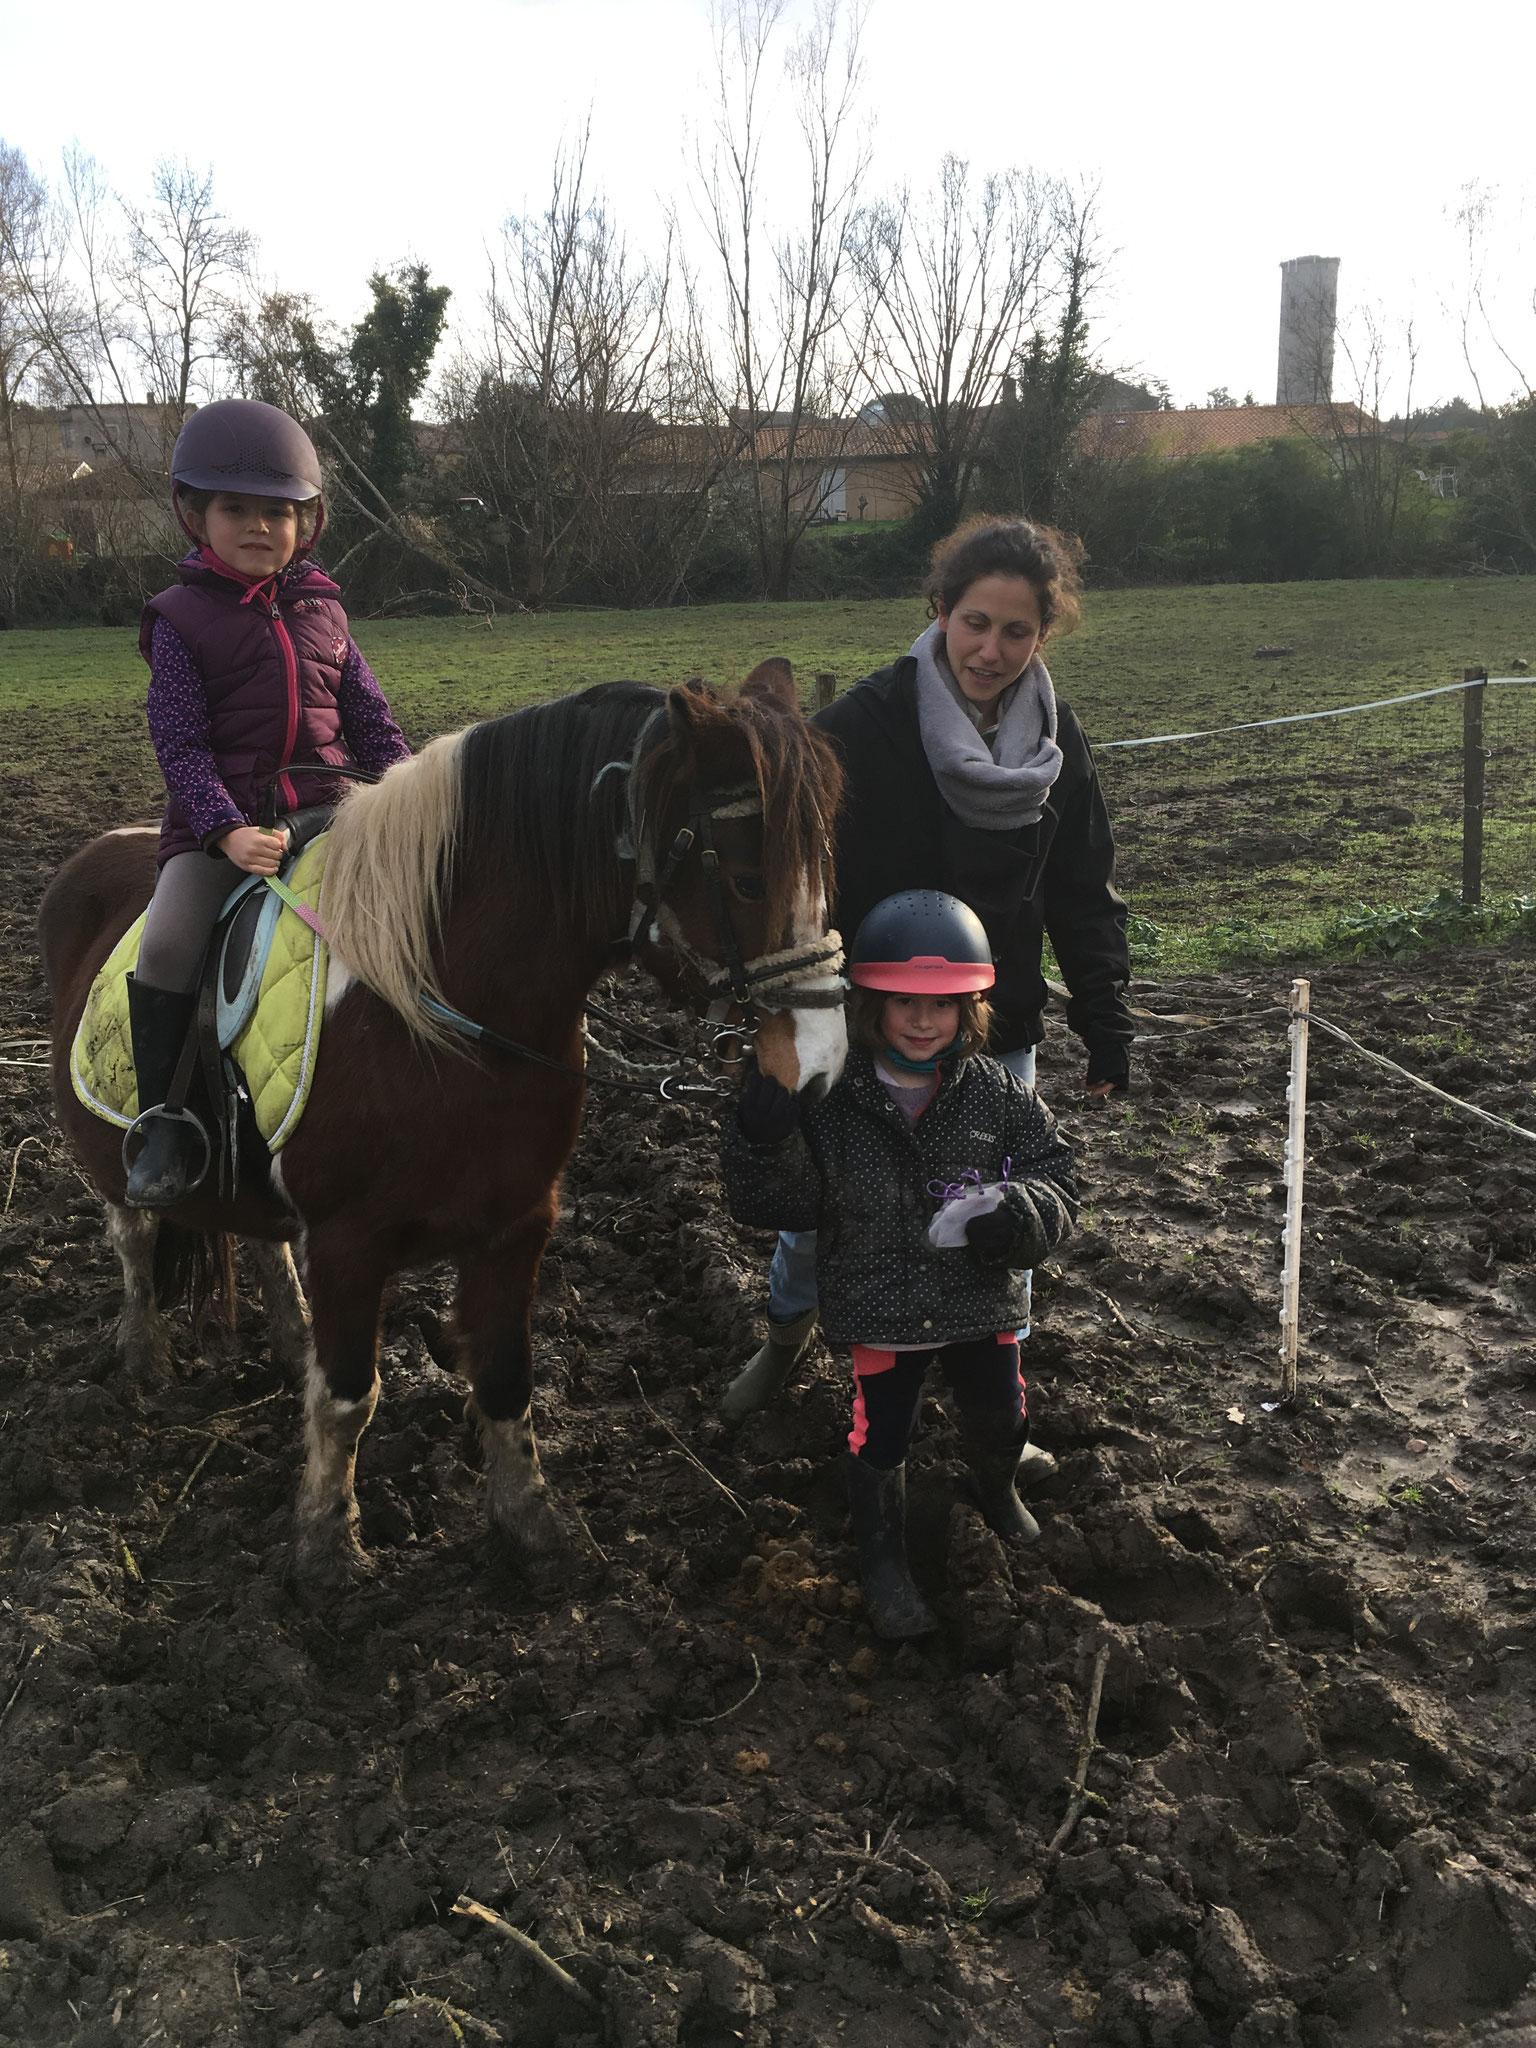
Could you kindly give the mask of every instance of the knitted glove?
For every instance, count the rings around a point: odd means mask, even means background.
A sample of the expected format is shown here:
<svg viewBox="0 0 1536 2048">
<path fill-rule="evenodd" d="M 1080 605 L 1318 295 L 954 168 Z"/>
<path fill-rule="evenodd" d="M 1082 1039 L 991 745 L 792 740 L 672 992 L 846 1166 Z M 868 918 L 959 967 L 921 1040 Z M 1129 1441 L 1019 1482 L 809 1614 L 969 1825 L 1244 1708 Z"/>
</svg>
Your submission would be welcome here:
<svg viewBox="0 0 1536 2048">
<path fill-rule="evenodd" d="M 1008 1188 L 998 1209 L 972 1219 L 966 1230 L 967 1247 L 979 1263 L 988 1267 L 1030 1268 L 1043 1258 L 1051 1243 L 1033 1200 L 1023 1187 L 1016 1184 Z"/>
<path fill-rule="evenodd" d="M 753 1147 L 763 1149 L 778 1145 L 791 1135 L 800 1119 L 797 1097 L 771 1076 L 760 1070 L 755 1070 L 746 1078 L 737 1106 L 737 1120 L 742 1133 Z"/>
<path fill-rule="evenodd" d="M 982 1265 L 1031 1268 L 1068 1235 L 1073 1227 L 1074 1206 L 1050 1180 L 1039 1179 L 1024 1183 L 1014 1182 L 1006 1188 L 997 1210 L 973 1220 L 967 1229 L 967 1246 Z"/>
</svg>

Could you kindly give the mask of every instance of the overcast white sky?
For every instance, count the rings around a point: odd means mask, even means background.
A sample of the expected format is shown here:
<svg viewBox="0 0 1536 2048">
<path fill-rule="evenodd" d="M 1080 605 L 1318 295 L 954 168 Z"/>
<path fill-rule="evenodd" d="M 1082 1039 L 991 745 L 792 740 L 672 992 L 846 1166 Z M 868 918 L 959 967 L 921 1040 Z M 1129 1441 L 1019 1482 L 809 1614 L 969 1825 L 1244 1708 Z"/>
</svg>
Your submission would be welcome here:
<svg viewBox="0 0 1536 2048">
<path fill-rule="evenodd" d="M 1488 251 L 1504 336 L 1536 379 L 1536 158 L 1528 119 L 1536 24 L 1531 0 L 1495 0 L 1452 12 L 1402 0 L 1296 0 L 1269 9 L 1215 0 L 1028 7 L 1015 0 L 871 0 L 865 43 L 875 186 L 923 182 L 946 149 L 987 170 L 1016 164 L 1098 178 L 1113 269 L 1097 339 L 1110 363 L 1168 379 L 1178 402 L 1202 402 L 1212 385 L 1273 400 L 1281 259 L 1311 252 L 1340 256 L 1342 306 L 1377 306 L 1396 331 L 1411 317 L 1421 345 L 1415 402 L 1471 391 L 1455 323 L 1466 266 L 1452 219 L 1469 180 L 1497 190 L 1499 225 Z M 0 134 L 51 174 L 62 146 L 77 137 L 125 193 L 141 191 L 161 154 L 213 165 L 225 210 L 259 235 L 264 269 L 346 318 L 362 308 L 367 272 L 414 255 L 453 287 L 461 316 L 480 291 L 484 247 L 504 215 L 540 198 L 555 147 L 592 109 L 595 163 L 614 212 L 642 242 L 684 183 L 688 128 L 706 117 L 707 0 L 447 0 L 404 7 L 387 0 L 329 0 L 322 9 L 205 5 L 148 15 L 117 0 L 81 0 L 63 17 L 28 0 L 0 0 Z M 1498 398 L 1513 380 L 1482 350 Z"/>
</svg>

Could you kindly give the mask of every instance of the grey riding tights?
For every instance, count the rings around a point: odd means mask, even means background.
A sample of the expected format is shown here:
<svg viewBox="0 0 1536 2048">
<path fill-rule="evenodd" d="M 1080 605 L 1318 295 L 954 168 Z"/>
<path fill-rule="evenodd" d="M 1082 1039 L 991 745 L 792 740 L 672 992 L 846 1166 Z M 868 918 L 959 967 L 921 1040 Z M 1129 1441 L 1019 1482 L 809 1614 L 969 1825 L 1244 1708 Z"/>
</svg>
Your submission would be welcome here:
<svg viewBox="0 0 1536 2048">
<path fill-rule="evenodd" d="M 222 855 L 212 858 L 200 850 L 173 856 L 161 870 L 148 911 L 135 971 L 135 981 L 166 991 L 191 994 L 197 984 L 198 970 L 222 904 L 242 878 L 241 871 Z"/>
<path fill-rule="evenodd" d="M 244 876 L 227 858 L 198 851 L 173 856 L 161 870 L 149 908 L 135 971 L 135 981 L 168 992 L 189 993 L 196 989 L 200 965 L 220 909 Z M 310 837 L 329 806 L 307 806 L 277 818 L 277 826 L 302 841 Z"/>
</svg>

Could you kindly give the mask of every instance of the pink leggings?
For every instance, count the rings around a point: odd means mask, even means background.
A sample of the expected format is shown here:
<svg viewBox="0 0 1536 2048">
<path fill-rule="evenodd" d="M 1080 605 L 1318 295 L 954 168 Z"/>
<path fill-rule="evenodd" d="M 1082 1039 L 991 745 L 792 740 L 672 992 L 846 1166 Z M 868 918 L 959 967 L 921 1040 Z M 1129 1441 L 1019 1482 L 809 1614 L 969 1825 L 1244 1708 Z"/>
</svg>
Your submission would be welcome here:
<svg viewBox="0 0 1536 2048">
<path fill-rule="evenodd" d="M 854 1372 L 854 1423 L 848 1439 L 850 1451 L 875 1468 L 889 1470 L 902 1463 L 917 1419 L 923 1384 L 929 1367 L 937 1358 L 953 1391 L 956 1403 L 966 1420 L 1005 1441 L 1024 1443 L 1028 1429 L 1018 1341 L 1012 1331 L 989 1337 L 914 1351 L 895 1351 L 860 1345 L 851 1347 Z"/>
</svg>

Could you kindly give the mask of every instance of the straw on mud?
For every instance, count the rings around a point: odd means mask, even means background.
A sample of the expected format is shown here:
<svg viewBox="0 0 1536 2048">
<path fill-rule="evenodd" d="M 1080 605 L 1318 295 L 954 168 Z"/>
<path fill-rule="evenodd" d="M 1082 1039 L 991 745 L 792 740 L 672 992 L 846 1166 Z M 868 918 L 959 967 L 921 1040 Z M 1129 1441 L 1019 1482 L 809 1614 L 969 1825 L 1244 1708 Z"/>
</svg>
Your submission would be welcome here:
<svg viewBox="0 0 1536 2048">
<path fill-rule="evenodd" d="M 1413 1419 L 1409 1414 L 1391 1401 L 1377 1379 L 1369 1364 L 1359 1360 L 1372 1387 L 1385 1408 L 1395 1417 L 1408 1422 Z"/>
<path fill-rule="evenodd" d="M 43 1145 L 43 1139 L 34 1134 L 23 1138 L 15 1149 L 4 1207 L 0 1214 L 8 1214 L 13 1200 L 21 1156 L 28 1145 Z"/>
<path fill-rule="evenodd" d="M 385 2009 L 383 2017 L 388 2018 L 414 2010 L 429 2011 L 445 2021 L 456 2041 L 465 2041 L 464 2027 L 468 2027 L 479 2036 L 494 2043 L 502 2043 L 505 2037 L 494 2026 L 463 2009 L 438 1998 L 422 1994 L 414 1994 L 392 2001 Z"/>
<path fill-rule="evenodd" d="M 707 1479 L 722 1492 L 741 1516 L 747 1519 L 747 1512 L 740 1500 L 728 1486 L 709 1470 L 651 1403 L 635 1369 L 630 1368 L 643 1404 L 649 1413 L 667 1432 L 687 1460 Z"/>
<path fill-rule="evenodd" d="M 596 2012 L 600 2010 L 599 2001 L 534 1940 L 490 1909 L 465 1895 L 460 1895 L 451 1910 L 454 1915 L 476 1919 L 492 1928 L 516 1947 L 550 1976 L 552 1980 L 587 2009 Z"/>
<path fill-rule="evenodd" d="M 153 1434 L 189 1434 L 206 1439 L 217 1445 L 222 1445 L 251 1460 L 271 1465 L 282 1462 L 267 1454 L 258 1452 L 242 1444 L 238 1439 L 190 1425 L 171 1425 Z"/>
<path fill-rule="evenodd" d="M 702 1717 L 680 1716 L 676 1717 L 683 1725 L 702 1726 L 717 1722 L 738 1711 L 755 1694 L 761 1683 L 761 1670 L 755 1654 L 749 1648 L 748 1653 L 753 1665 L 754 1679 L 746 1693 L 731 1706 L 714 1714 Z"/>
<path fill-rule="evenodd" d="M 204 1468 L 219 1447 L 231 1447 L 227 1439 L 217 1436 L 189 1474 L 167 1512 L 163 1525 L 152 1543 L 147 1546 L 146 1557 L 155 1554 L 163 1543 L 177 1512 Z"/>
<path fill-rule="evenodd" d="M 890 1823 L 878 1846 L 871 1850 L 867 1831 L 865 1838 L 865 1850 L 848 1873 L 837 1879 L 827 1897 L 819 1903 L 807 1917 L 807 1924 L 821 1917 L 842 1899 L 869 1869 L 879 1866 L 897 1835 L 901 1817 Z"/>
<path fill-rule="evenodd" d="M 1082 1743 L 1079 1750 L 1077 1777 L 1071 1782 L 1072 1796 L 1066 1816 L 1048 1846 L 1046 1855 L 1053 1856 L 1064 1847 L 1092 1796 L 1086 1789 L 1086 1777 L 1093 1755 L 1098 1747 L 1096 1733 L 1104 1680 L 1110 1657 L 1110 1646 L 1106 1643 L 1100 1647 L 1094 1665 Z"/>
<path fill-rule="evenodd" d="M 37 1643 L 30 1652 L 23 1655 L 14 1685 L 4 1705 L 0 1710 L 0 1728 L 4 1725 L 21 1692 L 32 1663 L 42 1654 L 43 1644 Z"/>
</svg>

